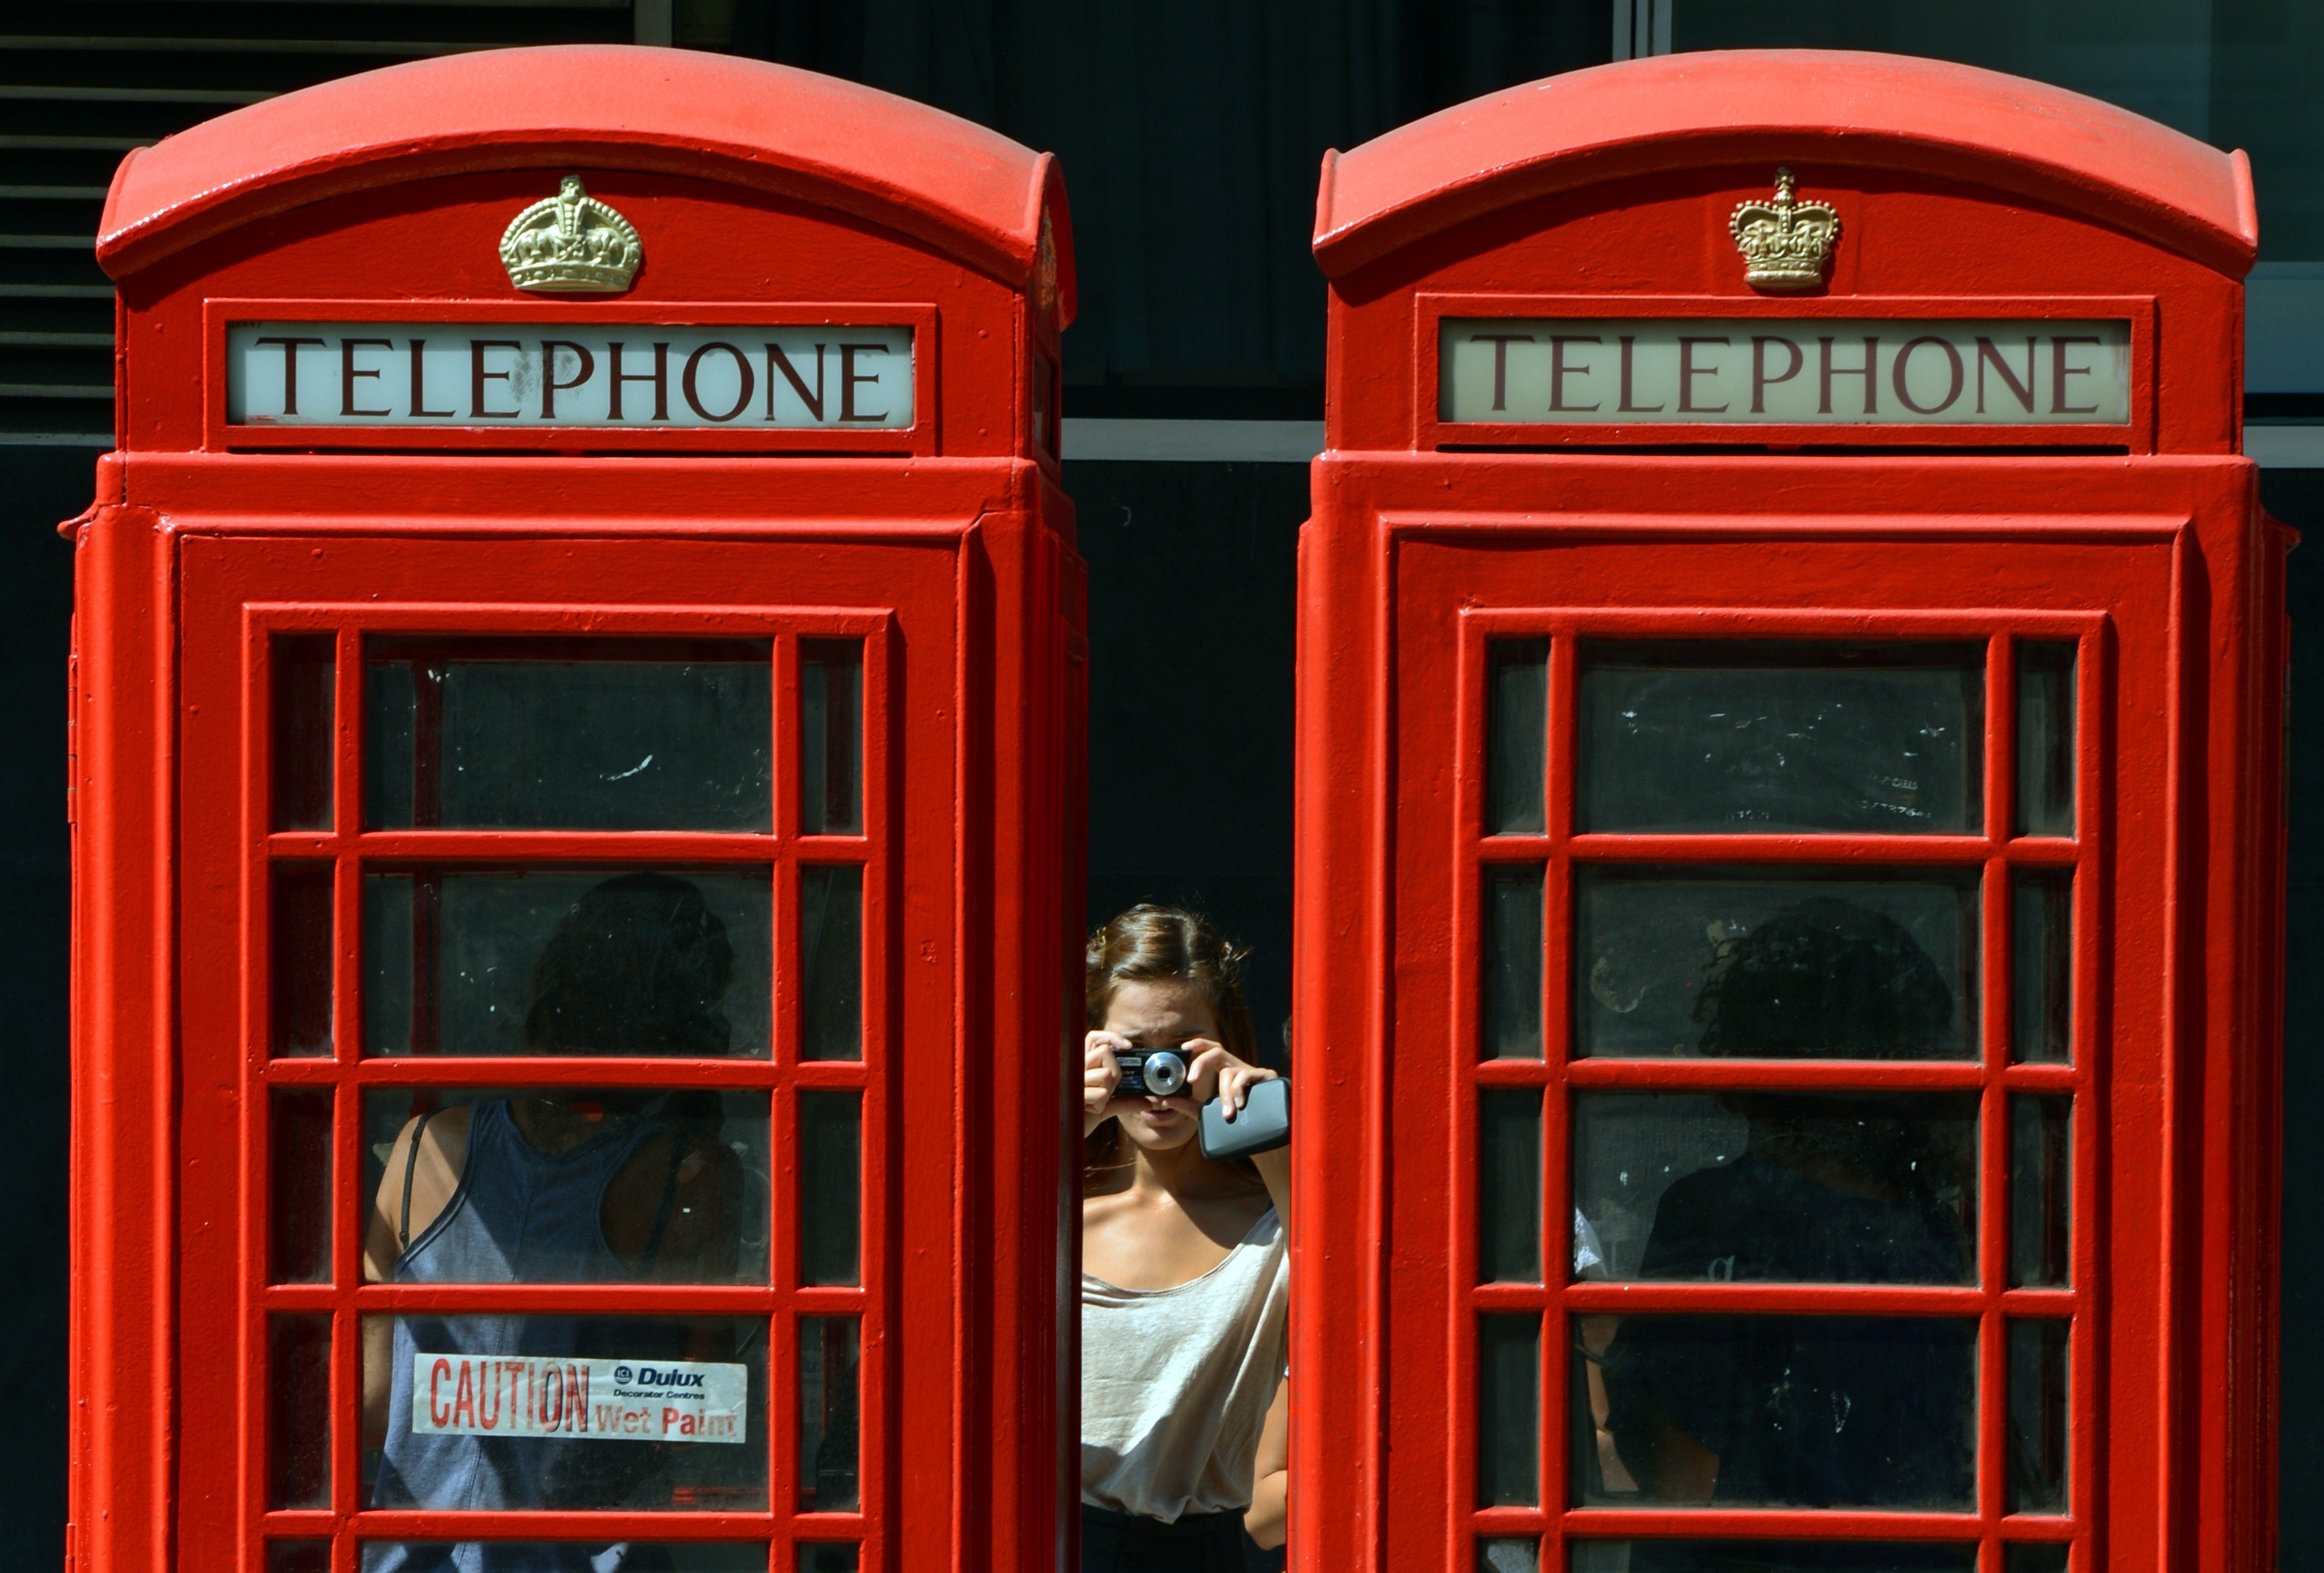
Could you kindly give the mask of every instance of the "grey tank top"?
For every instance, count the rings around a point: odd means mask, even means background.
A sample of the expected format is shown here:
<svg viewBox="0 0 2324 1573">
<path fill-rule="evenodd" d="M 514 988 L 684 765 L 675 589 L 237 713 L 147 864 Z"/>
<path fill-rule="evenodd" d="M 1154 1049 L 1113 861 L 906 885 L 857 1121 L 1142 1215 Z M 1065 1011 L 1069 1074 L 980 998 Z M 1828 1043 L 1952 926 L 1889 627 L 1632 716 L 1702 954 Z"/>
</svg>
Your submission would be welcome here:
<svg viewBox="0 0 2324 1573">
<path fill-rule="evenodd" d="M 412 1373 L 416 1354 L 679 1357 L 681 1334 L 654 1319 L 488 1314 L 405 1316 L 395 1322 L 387 1439 L 374 1495 L 374 1506 L 450 1510 L 668 1507 L 650 1499 L 660 1460 L 656 1443 L 633 1441 L 421 1433 L 411 1430 Z M 628 1283 L 641 1275 L 616 1255 L 603 1233 L 602 1212 L 606 1188 L 659 1127 L 646 1118 L 628 1119 L 561 1154 L 546 1154 L 523 1140 L 503 1099 L 474 1105 L 461 1182 L 443 1211 L 401 1252 L 393 1274 L 399 1283 Z M 658 1564 L 646 1548 L 625 1544 L 467 1542 L 367 1546 L 363 1563 L 366 1573 L 641 1573 Z M 670 1207 L 676 1153 L 647 1256 L 650 1266 Z"/>
</svg>

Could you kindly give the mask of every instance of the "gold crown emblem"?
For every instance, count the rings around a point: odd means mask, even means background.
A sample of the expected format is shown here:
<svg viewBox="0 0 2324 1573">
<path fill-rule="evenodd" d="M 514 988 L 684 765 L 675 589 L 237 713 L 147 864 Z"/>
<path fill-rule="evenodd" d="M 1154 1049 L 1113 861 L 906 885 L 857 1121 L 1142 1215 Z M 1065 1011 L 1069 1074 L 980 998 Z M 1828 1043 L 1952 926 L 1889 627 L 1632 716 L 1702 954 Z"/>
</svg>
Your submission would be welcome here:
<svg viewBox="0 0 2324 1573">
<path fill-rule="evenodd" d="M 641 244 L 637 230 L 613 208 L 586 195 L 577 177 L 567 176 L 556 196 L 535 203 L 521 211 L 503 232 L 499 250 L 512 282 L 518 289 L 546 292 L 620 292 L 629 289 L 641 260 Z"/>
<path fill-rule="evenodd" d="M 1775 198 L 1739 203 L 1730 219 L 1729 231 L 1746 262 L 1745 281 L 1755 288 L 1772 290 L 1795 290 L 1817 288 L 1840 227 L 1839 216 L 1831 206 L 1819 202 L 1799 203 L 1794 197 L 1795 177 L 1788 168 L 1778 168 Z"/>
</svg>

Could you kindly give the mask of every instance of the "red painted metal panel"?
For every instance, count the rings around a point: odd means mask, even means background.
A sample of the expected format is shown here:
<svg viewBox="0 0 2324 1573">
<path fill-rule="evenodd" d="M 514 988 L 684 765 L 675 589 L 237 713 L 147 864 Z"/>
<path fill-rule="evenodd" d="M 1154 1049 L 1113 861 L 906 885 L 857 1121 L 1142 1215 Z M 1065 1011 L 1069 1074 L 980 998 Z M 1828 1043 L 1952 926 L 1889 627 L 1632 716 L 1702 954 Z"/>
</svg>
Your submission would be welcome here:
<svg viewBox="0 0 2324 1573">
<path fill-rule="evenodd" d="M 855 1541 L 867 1571 L 1032 1565 L 1052 1559 L 1072 1451 L 1065 1415 L 1041 1396 L 1070 1343 L 1059 1218 L 1064 1125 L 1008 1115 L 1058 1101 L 1078 918 L 1065 849 L 1080 826 L 1077 565 L 1043 398 L 1071 299 L 1071 243 L 1055 162 L 919 106 L 798 72 L 671 51 L 526 51 L 356 78 L 219 121 L 134 160 L 117 185 L 106 254 L 122 281 L 121 452 L 100 462 L 98 502 L 69 528 L 80 554 L 75 724 L 75 1430 L 72 1554 L 81 1568 L 259 1570 L 273 1541 L 328 1539 L 336 1573 L 352 1573 L 365 1538 L 629 1538 L 764 1541 L 774 1570 L 809 1540 Z M 862 868 L 862 1057 L 805 1058 L 798 904 L 774 899 L 765 1058 L 365 1055 L 364 870 L 584 868 L 643 863 L 793 874 L 827 862 Z M 774 1145 L 764 1198 L 775 1253 L 763 1282 L 446 1284 L 364 1281 L 364 1099 L 515 1086 L 696 1089 L 763 1101 Z M 455 1311 L 742 1318 L 763 1329 L 764 1500 L 709 1495 L 585 1513 L 373 1507 L 360 1486 L 360 1317 Z M 919 381 L 910 429 L 827 433 L 355 431 L 242 432 L 221 420 L 223 325 L 256 310 L 307 320 L 893 323 L 914 329 Z M 385 636 L 758 641 L 777 731 L 766 752 L 773 796 L 761 829 L 521 830 L 365 823 L 364 650 Z M 512 289 L 495 253 L 509 216 L 575 167 L 641 231 L 648 262 L 626 295 L 539 298 Z M 863 1184 L 859 1282 L 804 1282 L 799 1158 L 785 1145 L 807 1091 L 860 1092 Z M 814 1510 L 798 1454 L 800 1317 L 861 1321 L 861 1507 Z M 824 832 L 802 818 L 801 640 L 863 641 L 860 827 Z M 270 1505 L 270 1317 L 327 1320 L 328 1491 L 316 1504 Z M 321 636 L 333 656 L 330 814 L 283 829 L 271 813 L 274 641 Z M 331 1173 L 310 1182 L 335 1226 L 320 1282 L 271 1281 L 272 1098 L 329 1094 Z M 272 1036 L 277 869 L 327 866 L 329 1050 L 286 1058 Z"/>
<path fill-rule="evenodd" d="M 226 230 L 337 195 L 479 170 L 590 166 L 696 175 L 853 215 L 930 244 L 1022 290 L 1036 283 L 1045 208 L 1052 210 L 1063 320 L 1071 321 L 1074 295 L 1071 241 L 1056 162 L 978 125 L 913 101 L 805 70 L 700 51 L 570 45 L 458 54 L 358 74 L 267 100 L 201 124 L 131 156 L 117 172 L 100 228 L 98 259 L 117 278 Z"/>
<path fill-rule="evenodd" d="M 1677 169 L 1791 159 L 1800 148 L 1845 140 L 1868 164 L 1996 189 L 2117 225 L 2240 278 L 2257 255 L 2257 221 L 2246 162 L 2115 105 L 2046 84 L 1942 60 L 1843 51 L 1696 51 L 1566 74 L 1456 106 L 1325 160 L 1314 233 L 1316 255 L 1333 278 L 1470 218 L 1549 192 Z"/>
<path fill-rule="evenodd" d="M 1294 1393 L 1293 1565 L 1309 1569 L 1468 1569 L 1484 1535 L 1535 1540 L 1545 1570 L 1576 1541 L 1713 1536 L 1952 1541 L 1999 1573 L 2010 1543 L 2066 1541 L 2074 1573 L 2170 1566 L 2257 1571 L 2273 1557 L 2273 1089 L 2280 1053 L 2282 529 L 2262 518 L 2239 440 L 2242 295 L 2256 229 L 2241 162 L 2071 94 L 1932 62 L 1785 51 L 1636 62 L 1510 90 L 1327 161 L 1316 249 L 1332 282 L 1327 439 L 1302 541 L 1296 1006 L 1301 1128 L 1294 1266 L 1295 1312 Z M 1975 1486 L 1958 1511 L 1590 1505 L 1568 1489 L 1566 1317 L 1620 1318 L 1655 1311 L 1976 1318 Z M 1851 1089 L 1975 1095 L 1976 1272 L 1961 1285 L 1582 1281 L 1564 1267 L 1577 1098 L 1616 1092 Z M 1580 644 L 1609 638 L 1941 640 L 1982 652 L 1981 807 L 1969 830 L 1913 834 L 1619 832 L 1578 819 Z M 1575 1043 L 1578 873 L 1701 866 L 1952 869 L 1976 888 L 1978 1032 L 1965 1059 L 1910 1062 L 1584 1057 Z M 1441 317 L 2107 317 L 2133 322 L 2130 424 L 2107 430 L 1450 423 L 1436 418 Z M 2074 642 L 2079 817 L 2070 834 L 2018 834 L 2013 822 L 2016 666 L 2024 639 Z M 2068 1283 L 2014 1288 L 2006 1249 L 2012 1098 L 2069 1097 L 2074 1120 Z M 1539 639 L 1547 682 L 1544 828 L 1490 834 L 1483 813 L 1487 638 Z M 1539 1088 L 1543 1277 L 1480 1283 L 1480 1099 Z M 2072 1062 L 2011 1058 L 2011 873 L 2071 870 Z M 2061 1512 L 2013 1513 L 2006 1475 L 2007 1323 L 2027 1318 L 2066 1322 L 2068 1481 Z M 1540 869 L 1543 1059 L 1480 1057 L 1484 877 Z M 1479 1506 L 1479 1315 L 1539 1318 L 1534 1504 Z M 1783 162 L 1841 216 L 1825 284 L 1788 297 L 1750 289 L 1726 225 Z"/>
</svg>

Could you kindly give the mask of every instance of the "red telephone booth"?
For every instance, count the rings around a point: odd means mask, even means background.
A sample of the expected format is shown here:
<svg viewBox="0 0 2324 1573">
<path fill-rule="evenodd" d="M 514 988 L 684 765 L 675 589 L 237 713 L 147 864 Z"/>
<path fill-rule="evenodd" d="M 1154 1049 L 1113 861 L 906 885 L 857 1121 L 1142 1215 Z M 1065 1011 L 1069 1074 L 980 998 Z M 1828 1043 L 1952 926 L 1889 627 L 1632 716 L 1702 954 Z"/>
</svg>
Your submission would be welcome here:
<svg viewBox="0 0 2324 1573">
<path fill-rule="evenodd" d="M 2240 448 L 2242 293 L 2257 230 L 2245 161 L 2071 93 L 1944 63 L 1808 51 L 1688 54 L 1575 73 L 1453 108 L 1325 161 L 1314 249 L 1331 281 L 1328 432 L 1303 552 L 1297 1003 L 1302 1058 L 1292 1544 L 1310 1569 L 1840 1569 L 2021 1573 L 2272 1566 L 2283 550 Z"/>
<path fill-rule="evenodd" d="M 472 54 L 365 74 L 240 110 L 130 157 L 114 183 L 98 251 L 121 295 L 120 438 L 78 540 L 73 1565 L 83 1569 L 333 1573 L 422 1568 L 853 1570 L 1037 1566 L 1053 1559 L 1070 1435 L 1059 1421 L 1064 1053 L 1080 880 L 1063 852 L 1079 819 L 1080 570 L 1056 460 L 1056 338 L 1074 299 L 1064 190 L 1053 161 L 937 111 L 804 72 L 680 51 L 574 47 Z"/>
</svg>

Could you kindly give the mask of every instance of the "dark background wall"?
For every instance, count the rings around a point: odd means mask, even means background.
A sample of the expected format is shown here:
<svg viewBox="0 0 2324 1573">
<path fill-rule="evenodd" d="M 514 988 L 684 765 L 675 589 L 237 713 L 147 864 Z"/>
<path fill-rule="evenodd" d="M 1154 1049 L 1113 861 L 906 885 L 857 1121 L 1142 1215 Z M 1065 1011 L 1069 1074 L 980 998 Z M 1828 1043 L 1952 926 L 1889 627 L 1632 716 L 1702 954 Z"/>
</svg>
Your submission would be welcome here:
<svg viewBox="0 0 2324 1573">
<path fill-rule="evenodd" d="M 675 41 L 818 68 L 935 103 L 1061 155 L 1073 192 L 1084 312 L 1067 339 L 1067 419 L 1079 416 L 1319 417 L 1323 288 L 1306 254 L 1319 155 L 1492 88 L 1607 60 L 1612 46 L 1609 0 L 673 0 Z M 0 1058 L 10 1117 L 0 1142 L 0 1569 L 55 1568 L 61 1559 L 64 1460 L 67 906 L 63 722 L 71 556 L 51 527 L 87 504 L 110 368 L 108 292 L 88 252 L 106 177 L 126 147 L 272 91 L 455 48 L 632 36 L 632 0 L 81 1 L 11 16 L 0 46 Z M 1092 586 L 1090 912 L 1100 916 L 1141 897 L 1201 905 L 1253 949 L 1248 977 L 1263 1043 L 1287 1013 L 1295 532 L 1306 510 L 1304 465 L 1067 463 Z M 2323 99 L 2301 69 L 2324 34 L 2324 0 L 1677 0 L 1677 47 L 1797 43 L 1894 49 L 1992 64 L 2100 94 L 2255 155 L 2273 258 L 2324 254 Z M 2283 1568 L 2324 1573 L 2324 1354 L 2305 1329 L 2324 1309 L 2324 1148 L 2304 1136 L 2324 1118 L 2324 544 L 2292 557 L 2292 854 L 2283 1255 Z M 2269 474 L 2270 508 L 2324 543 L 2324 471 Z M 2298 395 L 2266 413 L 2324 415 L 2324 397 Z"/>
</svg>

